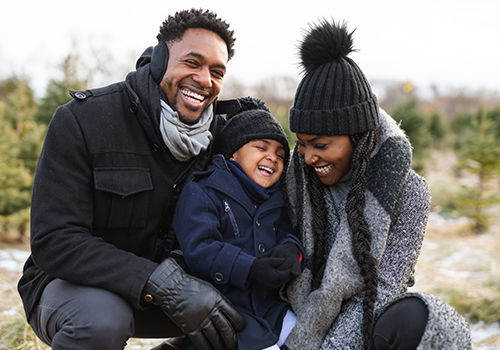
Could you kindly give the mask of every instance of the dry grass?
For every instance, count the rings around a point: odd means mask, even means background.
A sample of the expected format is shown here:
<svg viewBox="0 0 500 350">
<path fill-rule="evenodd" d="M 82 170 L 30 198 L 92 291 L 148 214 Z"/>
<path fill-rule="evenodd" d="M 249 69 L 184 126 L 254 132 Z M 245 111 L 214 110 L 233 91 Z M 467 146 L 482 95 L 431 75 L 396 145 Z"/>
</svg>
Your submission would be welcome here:
<svg viewBox="0 0 500 350">
<path fill-rule="evenodd" d="M 0 293 L 2 302 L 0 306 L 0 349 L 19 350 L 33 350 L 48 349 L 34 334 L 29 326 L 27 325 L 22 307 L 20 298 L 17 293 L 16 284 L 20 274 L 0 268 Z"/>
<path fill-rule="evenodd" d="M 467 219 L 451 220 L 444 220 L 438 216 L 431 215 L 420 258 L 416 268 L 416 283 L 412 290 L 431 293 L 439 296 L 469 320 L 472 325 L 473 333 L 474 349 L 500 349 L 500 331 L 498 327 L 500 319 L 500 219 L 495 219 L 489 231 L 478 236 L 470 233 L 470 224 Z"/>
</svg>

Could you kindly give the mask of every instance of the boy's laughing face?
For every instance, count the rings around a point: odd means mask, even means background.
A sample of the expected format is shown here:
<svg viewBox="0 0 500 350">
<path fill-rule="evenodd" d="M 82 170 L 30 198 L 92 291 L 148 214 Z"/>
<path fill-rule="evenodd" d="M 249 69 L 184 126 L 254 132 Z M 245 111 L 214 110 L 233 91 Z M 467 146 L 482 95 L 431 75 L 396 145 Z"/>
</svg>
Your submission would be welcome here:
<svg viewBox="0 0 500 350">
<path fill-rule="evenodd" d="M 271 139 L 256 139 L 245 144 L 236 151 L 231 158 L 241 166 L 249 178 L 266 189 L 276 183 L 280 178 L 284 168 L 285 151 L 283 145 L 278 141 Z"/>
</svg>

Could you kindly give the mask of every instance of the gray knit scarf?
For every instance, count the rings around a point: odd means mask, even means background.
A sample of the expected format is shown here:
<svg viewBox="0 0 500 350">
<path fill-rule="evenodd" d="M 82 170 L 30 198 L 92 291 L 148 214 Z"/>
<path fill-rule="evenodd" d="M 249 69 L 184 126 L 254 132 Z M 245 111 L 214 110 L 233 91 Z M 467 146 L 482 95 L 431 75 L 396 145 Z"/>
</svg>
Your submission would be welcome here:
<svg viewBox="0 0 500 350">
<path fill-rule="evenodd" d="M 163 140 L 170 151 L 175 158 L 180 161 L 187 161 L 201 152 L 207 149 L 213 138 L 213 136 L 209 130 L 213 117 L 213 106 L 209 105 L 195 124 L 187 124 L 181 121 L 177 113 L 165 102 L 161 100 L 161 108 L 160 129 Z"/>
<path fill-rule="evenodd" d="M 292 350 L 315 350 L 320 348 L 328 332 L 340 311 L 343 302 L 362 290 L 363 282 L 358 265 L 353 253 L 350 230 L 345 209 L 345 200 L 339 203 L 343 206 L 336 211 L 331 196 L 336 191 L 324 191 L 325 201 L 329 215 L 328 231 L 325 237 L 334 237 L 326 261 L 326 265 L 319 288 L 313 290 L 311 283 L 315 272 L 311 270 L 311 264 L 306 265 L 305 271 L 286 288 L 286 296 L 297 316 L 297 324 L 287 339 L 285 344 Z M 398 200 L 407 180 L 411 163 L 411 147 L 405 135 L 392 118 L 380 109 L 381 124 L 377 132 L 377 145 L 372 155 L 368 174 L 365 214 L 372 236 L 371 253 L 379 263 L 385 247 L 388 232 L 397 215 Z M 314 241 L 319 232 L 313 232 L 311 199 L 306 186 L 307 179 L 304 172 L 304 159 L 295 149 L 287 174 L 286 181 L 290 202 L 292 222 L 301 228 L 302 238 L 306 253 L 306 261 L 314 261 Z M 335 218 L 331 215 L 335 210 L 337 214 Z"/>
</svg>

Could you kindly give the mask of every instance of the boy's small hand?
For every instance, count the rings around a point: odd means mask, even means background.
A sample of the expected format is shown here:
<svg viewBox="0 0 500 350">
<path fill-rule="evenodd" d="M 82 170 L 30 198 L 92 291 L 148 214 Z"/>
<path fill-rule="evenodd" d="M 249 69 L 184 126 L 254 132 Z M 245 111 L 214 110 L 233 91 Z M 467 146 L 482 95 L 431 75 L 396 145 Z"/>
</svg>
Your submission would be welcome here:
<svg viewBox="0 0 500 350">
<path fill-rule="evenodd" d="M 286 242 L 285 244 L 278 246 L 259 256 L 255 260 L 250 269 L 248 280 L 261 284 L 273 289 L 279 288 L 282 285 L 294 277 L 297 277 L 301 272 L 300 260 L 301 252 L 295 244 Z"/>
<path fill-rule="evenodd" d="M 280 269 L 286 269 L 290 271 L 292 277 L 297 277 L 301 272 L 301 268 L 300 264 L 301 260 L 301 253 L 298 247 L 294 243 L 288 242 L 281 245 L 274 247 L 262 255 L 264 256 L 278 258 L 283 258 L 285 259 Z"/>
<path fill-rule="evenodd" d="M 248 277 L 248 280 L 265 286 L 272 289 L 278 288 L 290 279 L 290 270 L 284 266 L 286 258 L 280 257 L 268 257 L 260 254 L 255 260 L 251 266 Z"/>
</svg>

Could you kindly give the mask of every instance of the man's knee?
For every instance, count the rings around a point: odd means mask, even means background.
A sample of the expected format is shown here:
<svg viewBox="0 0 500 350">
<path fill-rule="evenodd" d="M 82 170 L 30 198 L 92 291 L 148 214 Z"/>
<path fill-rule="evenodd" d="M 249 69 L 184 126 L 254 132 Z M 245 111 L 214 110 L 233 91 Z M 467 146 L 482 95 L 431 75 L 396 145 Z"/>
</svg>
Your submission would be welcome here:
<svg viewBox="0 0 500 350">
<path fill-rule="evenodd" d="M 52 345 L 53 349 L 123 349 L 128 338 L 132 336 L 134 329 L 133 309 L 121 298 L 116 294 L 100 289 L 76 285 L 60 280 L 55 280 L 48 285 L 30 321 L 37 334 L 41 335 L 42 340 Z"/>
<path fill-rule="evenodd" d="M 78 333 L 85 339 L 86 349 L 99 349 L 108 350 L 122 349 L 125 347 L 127 340 L 133 335 L 133 323 L 131 319 L 126 317 L 107 317 L 103 313 L 94 315 L 96 316 L 78 325 L 79 328 Z M 69 325 L 70 329 L 73 325 Z"/>
</svg>

